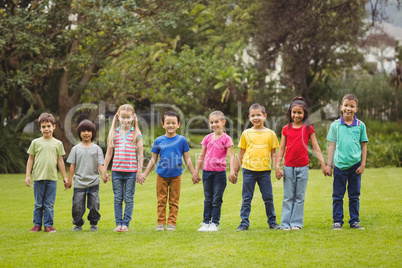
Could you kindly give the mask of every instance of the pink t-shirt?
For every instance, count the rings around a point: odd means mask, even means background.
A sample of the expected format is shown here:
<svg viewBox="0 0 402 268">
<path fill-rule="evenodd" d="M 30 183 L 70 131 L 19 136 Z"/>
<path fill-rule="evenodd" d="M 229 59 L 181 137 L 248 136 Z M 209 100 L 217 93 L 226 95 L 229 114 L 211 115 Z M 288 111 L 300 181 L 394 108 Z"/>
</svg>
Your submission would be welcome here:
<svg viewBox="0 0 402 268">
<path fill-rule="evenodd" d="M 310 125 L 306 131 L 306 127 L 305 123 L 302 127 L 295 129 L 291 123 L 289 128 L 286 124 L 282 130 L 282 134 L 287 137 L 286 140 L 286 145 L 285 160 L 284 165 L 291 167 L 303 167 L 309 165 L 308 150 L 308 145 L 311 134 L 315 132 L 315 129 Z"/>
<path fill-rule="evenodd" d="M 221 137 L 216 140 L 214 138 L 214 132 L 204 137 L 201 143 L 206 149 L 206 154 L 204 159 L 203 170 L 208 171 L 222 171 L 226 170 L 226 160 L 227 148 L 234 145 L 233 144 L 231 137 L 225 133 Z"/>
</svg>

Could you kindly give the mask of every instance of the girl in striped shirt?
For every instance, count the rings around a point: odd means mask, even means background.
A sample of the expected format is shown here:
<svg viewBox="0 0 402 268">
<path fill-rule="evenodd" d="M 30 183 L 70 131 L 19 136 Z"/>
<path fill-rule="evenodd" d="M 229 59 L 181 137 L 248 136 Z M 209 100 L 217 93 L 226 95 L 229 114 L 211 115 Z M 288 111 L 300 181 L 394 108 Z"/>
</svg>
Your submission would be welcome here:
<svg viewBox="0 0 402 268">
<path fill-rule="evenodd" d="M 129 104 L 125 104 L 120 106 L 113 119 L 111 128 L 109 132 L 107 143 L 107 151 L 105 157 L 105 163 L 104 167 L 106 172 L 114 150 L 114 154 L 112 168 L 112 180 L 114 196 L 114 206 L 116 227 L 113 231 L 120 232 L 124 232 L 129 231 L 129 226 L 132 216 L 134 201 L 134 194 L 136 181 L 142 184 L 143 148 L 142 135 L 139 129 L 135 112 L 133 106 Z M 124 216 L 122 207 L 123 199 L 125 203 L 125 207 Z"/>
</svg>

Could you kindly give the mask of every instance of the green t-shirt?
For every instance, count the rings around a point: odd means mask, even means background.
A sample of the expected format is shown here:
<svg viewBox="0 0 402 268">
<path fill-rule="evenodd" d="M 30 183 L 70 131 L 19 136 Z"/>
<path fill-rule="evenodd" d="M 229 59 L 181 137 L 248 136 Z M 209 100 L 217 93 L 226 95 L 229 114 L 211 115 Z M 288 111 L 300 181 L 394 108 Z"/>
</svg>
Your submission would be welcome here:
<svg viewBox="0 0 402 268">
<path fill-rule="evenodd" d="M 34 162 L 32 174 L 33 181 L 46 180 L 57 181 L 58 178 L 57 173 L 57 161 L 58 157 L 64 155 L 65 153 L 62 142 L 54 138 L 50 139 L 45 139 L 42 137 L 33 140 L 27 152 L 30 155 L 34 155 Z"/>
<path fill-rule="evenodd" d="M 366 127 L 364 123 L 355 117 L 353 123 L 349 126 L 345 124 L 342 117 L 332 123 L 329 131 L 327 136 L 327 140 L 331 142 L 335 142 L 336 144 L 334 155 L 334 163 L 337 168 L 344 170 L 349 168 L 361 161 L 361 142 L 368 142 L 368 138 L 366 132 Z"/>
</svg>

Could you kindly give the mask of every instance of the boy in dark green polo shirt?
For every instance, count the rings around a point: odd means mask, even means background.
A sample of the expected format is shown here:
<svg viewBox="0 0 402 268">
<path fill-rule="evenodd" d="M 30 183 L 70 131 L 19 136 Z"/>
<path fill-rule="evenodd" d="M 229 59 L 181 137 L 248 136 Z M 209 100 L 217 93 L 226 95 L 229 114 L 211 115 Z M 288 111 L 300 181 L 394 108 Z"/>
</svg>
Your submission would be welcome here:
<svg viewBox="0 0 402 268">
<path fill-rule="evenodd" d="M 349 223 L 351 228 L 356 229 L 364 229 L 359 223 L 359 200 L 361 184 L 361 175 L 364 171 L 366 162 L 368 137 L 367 137 L 365 124 L 356 118 L 355 114 L 358 109 L 358 99 L 353 94 L 348 94 L 343 97 L 341 106 L 340 106 L 343 116 L 332 123 L 326 140 L 331 141 L 328 154 L 328 164 L 326 170 L 327 175 L 332 176 L 332 167 L 334 167 L 333 196 L 333 230 L 342 230 L 344 213 L 343 212 L 343 199 L 347 185 L 349 198 L 349 210 L 350 218 Z"/>
</svg>

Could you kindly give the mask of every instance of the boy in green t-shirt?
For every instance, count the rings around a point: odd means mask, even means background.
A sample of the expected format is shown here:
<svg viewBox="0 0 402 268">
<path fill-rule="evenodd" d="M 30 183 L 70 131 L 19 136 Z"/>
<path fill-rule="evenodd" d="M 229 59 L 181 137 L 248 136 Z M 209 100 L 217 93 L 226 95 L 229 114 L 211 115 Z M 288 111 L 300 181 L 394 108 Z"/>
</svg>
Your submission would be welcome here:
<svg viewBox="0 0 402 268">
<path fill-rule="evenodd" d="M 361 175 L 364 171 L 366 162 L 368 137 L 367 137 L 365 124 L 356 118 L 355 114 L 358 109 L 358 99 L 353 94 L 348 94 L 343 97 L 341 106 L 340 106 L 343 116 L 332 123 L 326 139 L 331 142 L 328 153 L 328 163 L 325 171 L 326 175 L 332 176 L 332 167 L 334 168 L 333 195 L 333 230 L 342 230 L 344 213 L 343 212 L 343 199 L 347 186 L 349 198 L 349 211 L 350 217 L 349 224 L 352 229 L 364 229 L 359 223 L 359 200 L 361 184 Z"/>
<path fill-rule="evenodd" d="M 29 156 L 27 163 L 26 174 L 26 178 L 25 182 L 28 187 L 31 187 L 31 170 L 33 177 L 33 183 L 35 202 L 33 219 L 34 227 L 29 231 L 33 232 L 37 232 L 41 231 L 42 223 L 46 232 L 56 232 L 55 228 L 53 227 L 54 209 L 53 209 L 55 201 L 57 185 L 57 165 L 63 177 L 64 185 L 66 186 L 68 182 L 66 175 L 64 162 L 62 157 L 65 153 L 62 143 L 53 137 L 53 133 L 56 126 L 56 121 L 52 114 L 47 113 L 43 113 L 39 116 L 38 123 L 43 136 L 40 138 L 33 140 L 27 152 Z"/>
<path fill-rule="evenodd" d="M 274 208 L 272 187 L 270 162 L 272 157 L 275 167 L 276 155 L 276 149 L 279 145 L 275 132 L 265 127 L 264 122 L 267 116 L 264 105 L 256 103 L 249 108 L 249 118 L 254 127 L 245 130 L 242 134 L 239 144 L 240 149 L 235 166 L 235 177 L 237 175 L 242 163 L 243 179 L 242 201 L 241 212 L 241 222 L 236 231 L 243 231 L 248 230 L 250 224 L 249 219 L 251 208 L 251 203 L 253 196 L 256 182 L 258 184 L 265 204 L 265 211 L 268 219 L 267 221 L 270 229 L 278 229 L 280 228 L 276 221 L 276 217 Z"/>
</svg>

